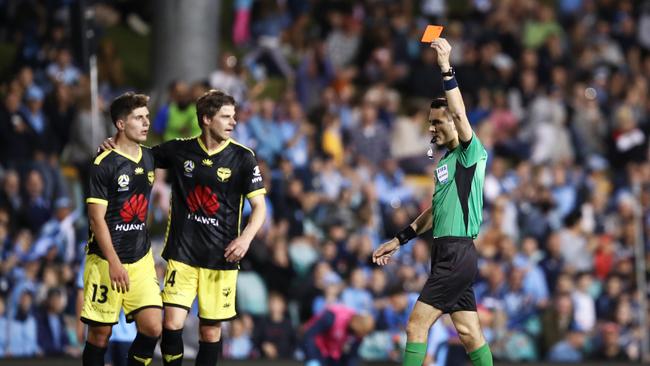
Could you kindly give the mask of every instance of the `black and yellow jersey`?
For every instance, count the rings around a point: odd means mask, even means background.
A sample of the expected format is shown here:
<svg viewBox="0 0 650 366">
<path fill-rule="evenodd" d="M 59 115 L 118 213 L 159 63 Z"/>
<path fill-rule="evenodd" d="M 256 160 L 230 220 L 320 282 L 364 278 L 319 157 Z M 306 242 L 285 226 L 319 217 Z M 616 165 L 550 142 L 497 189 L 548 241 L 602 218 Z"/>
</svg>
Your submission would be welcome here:
<svg viewBox="0 0 650 366">
<path fill-rule="evenodd" d="M 213 152 L 209 152 L 200 139 L 196 138 L 172 140 L 152 148 L 157 168 L 169 169 L 173 180 L 170 212 L 165 245 L 162 256 L 168 260 L 172 259 L 193 266 L 211 269 L 236 269 L 238 264 L 226 262 L 224 255 L 227 245 L 240 234 L 243 199 L 266 193 L 258 164 L 252 150 L 230 139 Z"/>
<path fill-rule="evenodd" d="M 107 150 L 97 156 L 91 166 L 90 173 L 90 194 L 86 201 L 88 203 L 107 205 L 105 217 L 116 253 L 122 263 L 133 263 L 140 259 L 150 250 L 150 239 L 145 223 L 147 215 L 149 200 L 154 178 L 154 159 L 150 148 L 140 148 L 138 156 L 133 158 L 116 150 Z M 103 258 L 103 254 L 91 231 L 87 249 L 89 254 L 96 254 Z"/>
</svg>

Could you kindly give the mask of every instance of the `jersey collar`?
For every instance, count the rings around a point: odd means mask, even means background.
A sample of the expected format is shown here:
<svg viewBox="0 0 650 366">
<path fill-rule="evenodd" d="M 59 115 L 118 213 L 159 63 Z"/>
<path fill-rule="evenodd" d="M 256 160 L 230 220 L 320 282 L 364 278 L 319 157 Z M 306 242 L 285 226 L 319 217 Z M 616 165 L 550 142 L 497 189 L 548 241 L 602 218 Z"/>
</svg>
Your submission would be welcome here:
<svg viewBox="0 0 650 366">
<path fill-rule="evenodd" d="M 208 156 L 212 156 L 222 151 L 223 150 L 230 144 L 231 140 L 230 138 L 225 141 L 221 146 L 216 149 L 212 151 L 209 151 L 200 138 L 200 136 L 199 135 L 196 139 L 198 143 L 201 148 Z"/>
<path fill-rule="evenodd" d="M 142 149 L 139 145 L 138 147 L 138 154 L 135 158 L 125 153 L 120 151 L 119 149 L 115 148 L 113 151 L 122 156 L 132 161 L 137 164 L 138 163 L 139 163 L 142 157 Z"/>
</svg>

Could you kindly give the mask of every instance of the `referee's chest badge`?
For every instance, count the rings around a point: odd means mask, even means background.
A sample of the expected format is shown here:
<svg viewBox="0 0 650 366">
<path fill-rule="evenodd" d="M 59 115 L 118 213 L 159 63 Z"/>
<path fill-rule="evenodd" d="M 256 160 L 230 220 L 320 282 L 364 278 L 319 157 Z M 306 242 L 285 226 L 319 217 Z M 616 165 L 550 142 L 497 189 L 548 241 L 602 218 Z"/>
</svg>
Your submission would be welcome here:
<svg viewBox="0 0 650 366">
<path fill-rule="evenodd" d="M 449 177 L 448 168 L 447 164 L 444 164 L 436 169 L 436 173 L 437 179 L 439 182 L 443 184 L 447 182 Z"/>
</svg>

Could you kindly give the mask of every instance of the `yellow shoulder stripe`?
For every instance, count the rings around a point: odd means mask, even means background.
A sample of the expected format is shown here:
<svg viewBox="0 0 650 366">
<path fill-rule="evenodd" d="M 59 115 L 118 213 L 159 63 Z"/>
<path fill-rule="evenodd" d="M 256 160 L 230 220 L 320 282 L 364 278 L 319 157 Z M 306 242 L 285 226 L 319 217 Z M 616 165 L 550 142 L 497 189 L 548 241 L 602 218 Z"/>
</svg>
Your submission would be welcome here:
<svg viewBox="0 0 650 366">
<path fill-rule="evenodd" d="M 255 154 L 253 150 L 242 144 L 238 142 L 231 138 L 230 141 L 234 144 L 239 146 L 247 150 L 255 156 Z"/>
<path fill-rule="evenodd" d="M 95 158 L 94 163 L 96 165 L 100 165 L 101 161 L 113 151 L 111 150 L 106 150 L 103 152 Z"/>
</svg>

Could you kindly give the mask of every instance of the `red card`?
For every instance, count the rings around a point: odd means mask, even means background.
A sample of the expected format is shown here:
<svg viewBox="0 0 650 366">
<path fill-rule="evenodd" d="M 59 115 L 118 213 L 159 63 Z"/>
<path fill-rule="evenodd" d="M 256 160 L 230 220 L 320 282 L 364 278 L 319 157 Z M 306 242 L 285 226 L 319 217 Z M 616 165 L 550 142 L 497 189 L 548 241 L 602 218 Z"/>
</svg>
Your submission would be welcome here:
<svg viewBox="0 0 650 366">
<path fill-rule="evenodd" d="M 421 40 L 421 42 L 425 43 L 429 43 L 438 38 L 439 38 L 444 28 L 443 26 L 435 25 L 427 25 L 427 26 Z"/>
</svg>

